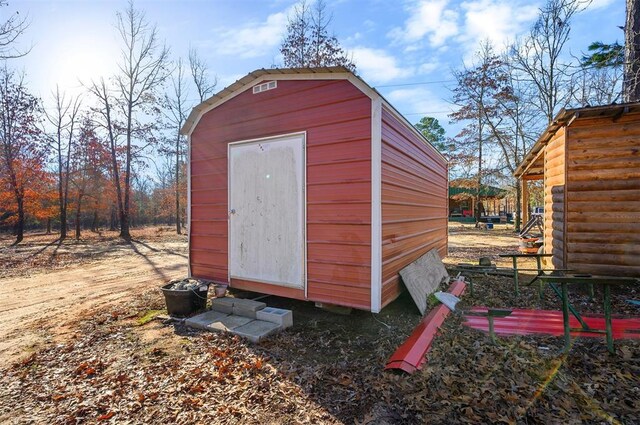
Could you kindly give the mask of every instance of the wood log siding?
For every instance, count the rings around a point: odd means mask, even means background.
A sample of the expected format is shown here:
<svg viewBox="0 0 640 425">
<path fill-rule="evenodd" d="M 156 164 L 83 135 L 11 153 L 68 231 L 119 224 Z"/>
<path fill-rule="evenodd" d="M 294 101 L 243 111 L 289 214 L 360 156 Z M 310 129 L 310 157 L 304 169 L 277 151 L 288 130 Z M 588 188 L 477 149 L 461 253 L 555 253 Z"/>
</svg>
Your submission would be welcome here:
<svg viewBox="0 0 640 425">
<path fill-rule="evenodd" d="M 611 117 L 575 120 L 567 129 L 566 139 L 567 177 L 567 232 L 566 237 L 567 267 L 589 273 L 628 276 L 640 276 L 640 183 L 640 114 L 623 114 L 615 123 Z"/>
<path fill-rule="evenodd" d="M 435 247 L 443 259 L 447 253 L 447 212 L 448 207 L 447 164 L 434 148 L 425 144 L 423 140 L 403 126 L 387 109 L 383 107 L 382 116 L 382 301 L 382 306 L 387 305 L 399 295 L 402 289 L 398 273 L 400 269 Z"/>
<path fill-rule="evenodd" d="M 549 254 L 553 254 L 552 263 L 555 268 L 564 268 L 564 238 L 565 230 L 564 226 L 565 198 L 565 134 L 564 129 L 560 128 L 555 134 L 548 143 L 545 149 L 544 160 L 544 251 Z"/>
</svg>

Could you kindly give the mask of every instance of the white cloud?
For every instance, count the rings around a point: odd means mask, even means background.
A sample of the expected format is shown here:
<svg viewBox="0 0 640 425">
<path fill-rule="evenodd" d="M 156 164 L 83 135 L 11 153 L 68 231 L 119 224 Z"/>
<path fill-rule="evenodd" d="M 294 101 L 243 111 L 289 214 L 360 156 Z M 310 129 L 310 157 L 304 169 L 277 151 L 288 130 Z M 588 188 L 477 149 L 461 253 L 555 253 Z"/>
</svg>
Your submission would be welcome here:
<svg viewBox="0 0 640 425">
<path fill-rule="evenodd" d="M 420 0 L 409 7 L 409 17 L 402 28 L 396 28 L 391 31 L 389 35 L 398 42 L 405 43 L 415 43 L 421 41 L 424 37 L 429 37 L 429 42 L 432 47 L 438 47 L 442 45 L 451 37 L 458 33 L 458 13 L 451 9 L 445 8 L 449 5 L 449 0 Z"/>
<path fill-rule="evenodd" d="M 422 63 L 418 68 L 418 73 L 421 74 L 428 74 L 442 67 L 442 66 L 443 65 L 436 61 L 432 61 L 430 62 Z"/>
<path fill-rule="evenodd" d="M 614 3 L 617 0 L 592 0 L 587 9 L 589 10 L 593 10 L 603 8 L 605 8 Z"/>
<path fill-rule="evenodd" d="M 464 29 L 458 37 L 459 41 L 471 49 L 475 49 L 479 41 L 488 40 L 500 51 L 508 41 L 512 40 L 527 27 L 529 23 L 537 17 L 538 9 L 535 5 L 521 5 L 503 0 L 479 0 L 461 3 L 461 7 L 464 18 Z"/>
<path fill-rule="evenodd" d="M 454 3 L 449 0 L 413 0 L 407 8 L 409 16 L 403 27 L 394 28 L 388 35 L 396 42 L 404 45 L 404 52 L 408 53 L 422 49 L 427 45 L 442 54 L 455 45 L 462 47 L 464 58 L 470 57 L 482 40 L 490 40 L 500 51 L 508 41 L 525 31 L 538 14 L 538 5 L 524 0 L 472 0 Z M 600 3 L 605 3 L 613 0 L 593 0 Z"/>
<path fill-rule="evenodd" d="M 400 67 L 395 57 L 380 49 L 374 49 L 363 47 L 358 47 L 348 50 L 352 55 L 358 71 L 366 81 L 374 83 L 383 83 L 411 76 L 414 70 Z"/>
<path fill-rule="evenodd" d="M 286 30 L 287 20 L 287 12 L 278 12 L 268 16 L 266 20 L 262 22 L 250 22 L 239 28 L 229 29 L 221 31 L 216 46 L 217 50 L 220 54 L 237 56 L 243 58 L 252 58 L 266 55 L 273 54 L 272 49 L 280 44 Z"/>
<path fill-rule="evenodd" d="M 412 88 L 403 88 L 394 90 L 384 96 L 390 103 L 400 110 L 410 122 L 417 122 L 424 116 L 432 116 L 440 120 L 442 125 L 448 122 L 448 114 L 452 109 L 450 104 L 433 93 L 427 87 L 416 87 Z"/>
</svg>

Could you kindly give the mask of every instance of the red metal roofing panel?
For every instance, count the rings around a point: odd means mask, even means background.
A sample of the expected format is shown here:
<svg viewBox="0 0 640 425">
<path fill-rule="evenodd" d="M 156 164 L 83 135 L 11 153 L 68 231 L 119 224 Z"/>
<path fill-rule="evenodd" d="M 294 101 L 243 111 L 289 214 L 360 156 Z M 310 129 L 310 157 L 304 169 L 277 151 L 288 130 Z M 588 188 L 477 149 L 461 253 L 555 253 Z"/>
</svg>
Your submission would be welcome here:
<svg viewBox="0 0 640 425">
<path fill-rule="evenodd" d="M 422 366 L 426 361 L 425 355 L 429 350 L 433 341 L 440 327 L 451 311 L 451 310 L 442 303 L 431 310 L 427 316 L 421 321 L 408 338 L 393 354 L 388 361 L 384 369 L 399 369 L 408 373 L 412 373 L 422 368 Z M 464 281 L 454 281 L 448 289 L 448 292 L 459 297 L 464 291 L 466 287 Z"/>
<path fill-rule="evenodd" d="M 513 309 L 510 316 L 493 318 L 495 334 L 508 335 L 523 335 L 540 334 L 556 336 L 564 336 L 563 317 L 562 311 L 550 310 L 537 310 Z M 640 333 L 631 333 L 627 330 L 640 330 L 640 317 L 632 318 L 612 318 L 612 332 L 614 339 L 626 338 L 635 339 L 640 339 Z M 488 318 L 480 316 L 465 316 L 465 325 L 478 330 L 488 331 Z M 583 320 L 591 329 L 605 331 L 605 321 L 603 316 L 588 316 L 582 315 Z M 603 333 L 582 332 L 578 330 L 571 330 L 571 336 L 605 338 Z M 577 329 L 582 326 L 572 314 L 570 320 L 570 328 Z M 470 310 L 474 312 L 488 312 L 487 307 L 477 307 Z"/>
</svg>

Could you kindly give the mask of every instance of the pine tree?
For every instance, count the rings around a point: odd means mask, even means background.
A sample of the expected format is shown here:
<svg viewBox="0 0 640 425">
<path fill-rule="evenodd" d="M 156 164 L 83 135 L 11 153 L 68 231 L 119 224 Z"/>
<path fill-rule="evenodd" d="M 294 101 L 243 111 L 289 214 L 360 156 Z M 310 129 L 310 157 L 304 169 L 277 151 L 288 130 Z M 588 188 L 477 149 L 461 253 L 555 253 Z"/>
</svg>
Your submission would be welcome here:
<svg viewBox="0 0 640 425">
<path fill-rule="evenodd" d="M 335 35 L 329 35 L 329 26 L 333 17 L 327 13 L 325 0 L 317 0 L 312 7 L 304 0 L 303 0 L 296 5 L 287 25 L 287 33 L 280 47 L 285 67 L 298 68 L 305 68 L 335 66 L 344 66 L 355 73 L 356 66 L 341 46 Z"/>
</svg>

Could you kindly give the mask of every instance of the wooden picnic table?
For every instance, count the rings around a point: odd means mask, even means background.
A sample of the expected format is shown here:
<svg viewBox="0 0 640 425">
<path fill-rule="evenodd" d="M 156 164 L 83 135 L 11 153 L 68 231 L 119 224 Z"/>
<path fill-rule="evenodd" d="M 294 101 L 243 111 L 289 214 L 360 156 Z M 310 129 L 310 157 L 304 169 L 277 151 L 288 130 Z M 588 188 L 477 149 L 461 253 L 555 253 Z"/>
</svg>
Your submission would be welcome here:
<svg viewBox="0 0 640 425">
<path fill-rule="evenodd" d="M 513 267 L 514 271 L 514 279 L 515 289 L 516 295 L 519 295 L 519 291 L 518 264 L 517 260 L 520 258 L 533 258 L 536 260 L 536 264 L 537 268 L 535 270 L 537 273 L 536 277 L 529 283 L 531 283 L 541 276 L 545 275 L 545 272 L 550 270 L 543 269 L 541 259 L 551 257 L 554 255 L 552 254 L 537 254 L 515 253 L 509 253 L 507 254 L 499 254 L 500 257 L 507 258 L 512 258 Z M 524 271 L 524 268 L 519 270 Z"/>
<path fill-rule="evenodd" d="M 567 284 L 594 284 L 604 286 L 604 301 L 605 331 L 608 351 L 615 354 L 613 339 L 611 319 L 611 296 L 610 289 L 611 285 L 617 285 L 640 284 L 640 279 L 634 278 L 607 276 L 597 276 L 573 274 L 575 275 L 542 275 L 538 277 L 541 281 L 550 284 L 557 293 L 557 289 L 554 284 L 561 284 L 561 292 L 565 346 L 565 350 L 569 348 L 571 339 L 569 321 L 569 310 L 573 313 L 580 322 L 582 326 L 582 330 L 588 332 L 598 332 L 600 331 L 589 329 L 580 316 L 580 315 L 569 305 Z"/>
</svg>

